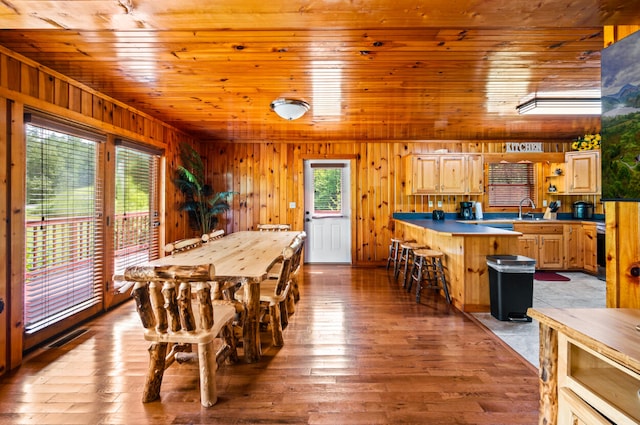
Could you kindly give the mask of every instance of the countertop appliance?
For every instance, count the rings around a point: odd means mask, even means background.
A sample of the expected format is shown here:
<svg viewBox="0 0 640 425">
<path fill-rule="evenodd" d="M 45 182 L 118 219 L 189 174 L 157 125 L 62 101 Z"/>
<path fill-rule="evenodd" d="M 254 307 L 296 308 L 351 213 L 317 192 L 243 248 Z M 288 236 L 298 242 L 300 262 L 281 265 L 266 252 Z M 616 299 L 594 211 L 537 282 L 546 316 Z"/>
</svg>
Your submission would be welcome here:
<svg viewBox="0 0 640 425">
<path fill-rule="evenodd" d="M 470 220 L 474 219 L 474 215 L 473 211 L 474 203 L 472 202 L 460 202 L 460 212 L 459 214 L 461 219 L 466 220 Z"/>
<path fill-rule="evenodd" d="M 572 217 L 575 219 L 591 219 L 593 216 L 594 207 L 593 203 L 582 201 L 578 201 L 573 203 L 572 210 Z"/>
<path fill-rule="evenodd" d="M 445 214 L 443 210 L 433 210 L 432 213 L 432 219 L 438 221 L 444 220 L 445 216 Z"/>
</svg>

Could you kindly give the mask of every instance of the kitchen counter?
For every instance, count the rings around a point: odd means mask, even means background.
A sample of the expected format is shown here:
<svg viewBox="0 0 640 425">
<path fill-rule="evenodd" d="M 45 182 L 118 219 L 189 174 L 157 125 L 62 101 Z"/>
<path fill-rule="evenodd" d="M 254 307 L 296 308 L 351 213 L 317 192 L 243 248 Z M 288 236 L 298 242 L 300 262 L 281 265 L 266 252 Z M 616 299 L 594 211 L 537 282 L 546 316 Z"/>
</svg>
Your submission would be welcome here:
<svg viewBox="0 0 640 425">
<path fill-rule="evenodd" d="M 473 235 L 479 236 L 484 235 L 514 235 L 519 236 L 521 233 L 494 227 L 490 227 L 490 223 L 499 223 L 496 221 L 465 220 L 467 221 L 449 220 L 435 221 L 431 219 L 404 219 L 403 222 L 419 227 L 432 230 L 440 233 L 444 233 L 457 236 L 466 235 L 470 236 Z M 476 225 L 478 224 L 487 224 L 485 225 Z M 505 221 L 507 224 L 509 221 Z"/>
<path fill-rule="evenodd" d="M 445 253 L 443 262 L 452 302 L 459 309 L 466 312 L 490 312 L 490 305 L 488 267 L 486 257 L 490 255 L 514 255 L 517 251 L 517 245 L 520 232 L 480 225 L 448 219 L 441 221 L 434 221 L 423 216 L 422 218 L 395 218 L 395 237 L 407 240 L 413 239 L 431 248 Z"/>
</svg>

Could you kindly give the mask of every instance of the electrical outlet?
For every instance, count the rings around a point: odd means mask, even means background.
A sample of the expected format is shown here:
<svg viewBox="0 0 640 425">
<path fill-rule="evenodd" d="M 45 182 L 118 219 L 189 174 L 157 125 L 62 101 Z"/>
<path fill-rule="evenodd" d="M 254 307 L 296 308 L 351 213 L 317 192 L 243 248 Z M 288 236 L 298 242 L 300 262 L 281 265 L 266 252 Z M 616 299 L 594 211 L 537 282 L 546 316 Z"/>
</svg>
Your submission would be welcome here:
<svg viewBox="0 0 640 425">
<path fill-rule="evenodd" d="M 438 208 L 442 208 L 443 204 L 442 201 L 438 201 L 437 204 Z"/>
<path fill-rule="evenodd" d="M 428 207 L 431 208 L 434 206 L 433 201 L 429 200 L 428 203 Z"/>
<path fill-rule="evenodd" d="M 296 202 L 290 202 L 289 207 L 291 209 L 295 209 L 296 207 Z"/>
<path fill-rule="evenodd" d="M 545 207 L 547 207 L 547 200 L 545 200 L 547 199 L 543 200 L 542 206 Z"/>
</svg>

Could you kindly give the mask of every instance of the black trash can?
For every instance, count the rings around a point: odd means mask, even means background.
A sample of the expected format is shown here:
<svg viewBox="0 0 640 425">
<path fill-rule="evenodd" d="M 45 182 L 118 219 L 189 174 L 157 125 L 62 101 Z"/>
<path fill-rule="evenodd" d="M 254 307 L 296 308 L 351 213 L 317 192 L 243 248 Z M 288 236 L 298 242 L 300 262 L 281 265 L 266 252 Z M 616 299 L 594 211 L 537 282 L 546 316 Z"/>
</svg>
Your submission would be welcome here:
<svg viewBox="0 0 640 425">
<path fill-rule="evenodd" d="M 527 308 L 532 307 L 533 289 L 533 279 L 535 271 L 535 259 L 518 255 L 493 255 L 487 257 L 490 285 L 490 304 L 492 316 L 501 321 L 525 321 L 530 322 L 531 318 L 526 315 Z"/>
</svg>

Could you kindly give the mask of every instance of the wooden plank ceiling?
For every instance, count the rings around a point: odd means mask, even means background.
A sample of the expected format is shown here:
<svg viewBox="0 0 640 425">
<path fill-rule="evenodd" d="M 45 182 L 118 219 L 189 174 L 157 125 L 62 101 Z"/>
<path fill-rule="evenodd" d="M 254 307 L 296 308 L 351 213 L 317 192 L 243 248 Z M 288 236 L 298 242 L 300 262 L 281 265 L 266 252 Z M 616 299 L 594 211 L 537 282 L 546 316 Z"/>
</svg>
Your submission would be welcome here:
<svg viewBox="0 0 640 425">
<path fill-rule="evenodd" d="M 452 140 L 546 140 L 569 139 L 599 128 L 599 116 L 518 116 L 515 107 L 522 98 L 537 91 L 600 89 L 600 51 L 603 46 L 603 26 L 640 23 L 640 6 L 636 0 L 443 0 L 321 0 L 300 2 L 265 0 L 84 0 L 56 1 L 2 0 L 0 8 L 0 44 L 207 141 L 290 142 Z M 311 110 L 300 120 L 286 122 L 269 110 L 270 102 L 281 97 L 301 99 L 311 104 Z"/>
</svg>

